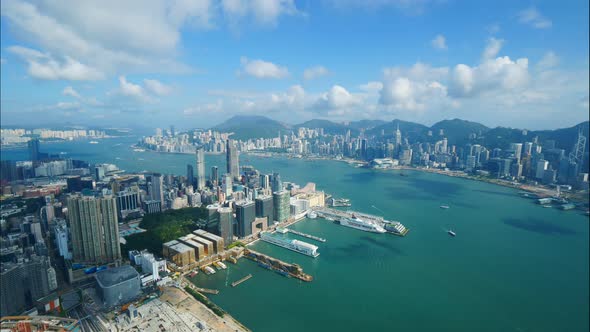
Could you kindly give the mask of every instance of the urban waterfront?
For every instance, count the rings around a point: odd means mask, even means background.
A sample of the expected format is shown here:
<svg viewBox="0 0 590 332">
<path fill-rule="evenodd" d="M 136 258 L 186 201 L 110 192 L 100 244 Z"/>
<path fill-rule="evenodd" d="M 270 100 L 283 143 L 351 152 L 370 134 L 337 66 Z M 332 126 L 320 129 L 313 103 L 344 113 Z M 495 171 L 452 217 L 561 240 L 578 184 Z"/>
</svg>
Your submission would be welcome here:
<svg viewBox="0 0 590 332">
<path fill-rule="evenodd" d="M 264 243 L 256 242 L 254 249 L 285 261 L 298 263 L 315 279 L 310 284 L 287 278 L 261 268 L 246 259 L 210 277 L 199 273 L 196 279 L 200 287 L 220 289 L 220 294 L 209 297 L 253 331 L 388 330 L 575 331 L 588 330 L 588 218 L 579 212 L 543 208 L 529 200 L 518 196 L 515 190 L 484 183 L 413 171 L 382 171 L 354 168 L 341 162 L 255 157 L 244 154 L 241 158 L 241 165 L 251 164 L 263 172 L 279 171 L 284 180 L 298 183 L 315 182 L 318 188 L 337 197 L 350 198 L 354 210 L 382 215 L 387 219 L 400 221 L 412 231 L 404 238 L 383 234 L 372 234 L 336 225 L 321 219 L 302 221 L 291 228 L 326 238 L 327 243 L 315 243 L 321 255 L 315 259 Z M 194 156 L 132 151 L 130 147 L 137 138 L 102 139 L 99 144 L 72 142 L 44 144 L 43 150 L 50 153 L 68 152 L 66 156 L 94 162 L 114 163 L 127 171 L 147 170 L 184 175 L 188 163 L 194 163 Z M 224 155 L 206 155 L 207 171 L 214 165 L 225 167 Z M 27 159 L 25 150 L 2 151 L 2 159 Z M 230 283 L 250 273 L 254 277 L 233 289 Z M 455 238 L 448 237 L 445 230 L 451 228 L 458 234 Z M 442 204 L 451 206 L 448 210 L 439 209 Z"/>
</svg>

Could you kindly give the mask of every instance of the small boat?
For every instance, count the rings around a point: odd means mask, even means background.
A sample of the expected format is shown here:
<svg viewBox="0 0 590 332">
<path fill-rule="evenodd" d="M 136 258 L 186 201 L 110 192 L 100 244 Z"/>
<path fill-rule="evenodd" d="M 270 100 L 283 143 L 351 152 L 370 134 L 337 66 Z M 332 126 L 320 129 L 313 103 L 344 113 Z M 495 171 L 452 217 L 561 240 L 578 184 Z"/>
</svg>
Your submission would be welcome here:
<svg viewBox="0 0 590 332">
<path fill-rule="evenodd" d="M 454 231 L 450 230 L 447 231 L 447 232 L 450 236 L 455 237 L 456 235 L 456 233 Z"/>
<path fill-rule="evenodd" d="M 307 217 L 311 219 L 313 219 L 317 218 L 317 213 L 315 211 L 311 211 L 307 213 Z"/>
<path fill-rule="evenodd" d="M 448 209 L 451 207 L 447 205 L 441 205 L 440 208 L 443 209 Z"/>
<path fill-rule="evenodd" d="M 91 141 L 88 143 L 93 144 L 97 144 L 100 142 L 96 141 Z"/>
<path fill-rule="evenodd" d="M 133 151 L 138 152 L 145 152 L 145 149 L 138 148 L 134 148 L 136 149 L 133 149 Z"/>
</svg>

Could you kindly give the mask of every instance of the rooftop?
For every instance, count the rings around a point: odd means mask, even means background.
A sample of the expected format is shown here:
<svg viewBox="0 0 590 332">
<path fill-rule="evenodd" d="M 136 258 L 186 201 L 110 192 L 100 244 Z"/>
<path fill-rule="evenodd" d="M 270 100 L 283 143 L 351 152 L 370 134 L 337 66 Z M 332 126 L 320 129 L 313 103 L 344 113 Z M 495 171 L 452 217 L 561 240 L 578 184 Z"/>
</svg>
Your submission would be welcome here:
<svg viewBox="0 0 590 332">
<path fill-rule="evenodd" d="M 122 265 L 124 266 L 116 267 L 97 272 L 95 276 L 97 281 L 101 287 L 109 287 L 137 277 L 139 276 L 138 272 L 132 267 L 128 265 Z"/>
</svg>

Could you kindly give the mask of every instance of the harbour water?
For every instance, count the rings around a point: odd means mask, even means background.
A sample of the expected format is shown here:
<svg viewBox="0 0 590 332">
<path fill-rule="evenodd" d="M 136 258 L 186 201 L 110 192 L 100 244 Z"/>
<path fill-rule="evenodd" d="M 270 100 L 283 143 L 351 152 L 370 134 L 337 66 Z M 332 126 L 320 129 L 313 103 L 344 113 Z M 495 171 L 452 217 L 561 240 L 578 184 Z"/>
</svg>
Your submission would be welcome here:
<svg viewBox="0 0 590 332">
<path fill-rule="evenodd" d="M 578 210 L 566 211 L 545 209 L 528 199 L 520 197 L 515 190 L 490 184 L 420 172 L 404 171 L 405 177 L 398 172 L 358 169 L 339 162 L 255 157 L 241 155 L 241 165 L 251 164 L 263 172 L 280 172 L 283 179 L 303 185 L 309 181 L 336 197 L 349 197 L 354 210 L 381 215 L 390 220 L 398 220 L 412 231 L 405 237 L 368 233 L 337 225 L 322 219 L 307 219 L 289 228 L 328 239 L 326 243 L 316 243 L 320 256 L 314 259 L 258 240 L 253 249 L 285 261 L 299 264 L 314 280 L 308 283 L 279 275 L 244 259 L 213 275 L 198 274 L 194 279 L 199 287 L 219 289 L 220 293 L 209 298 L 253 331 L 585 331 L 589 329 L 589 219 Z M 188 163 L 195 163 L 192 155 L 159 154 L 152 152 L 134 152 L 129 147 L 136 138 L 102 140 L 97 144 L 67 142 L 42 145 L 42 152 L 67 152 L 69 156 L 94 162 L 113 162 L 128 171 L 146 170 L 184 174 Z M 207 169 L 214 165 L 225 170 L 224 156 L 206 156 Z M 17 150 L 2 151 L 2 158 L 26 159 L 26 152 Z M 231 287 L 231 282 L 252 273 L 253 278 L 238 287 Z M 457 237 L 449 237 L 447 229 L 455 231 Z M 290 233 L 283 236 L 306 240 Z M 440 209 L 443 204 L 451 208 Z"/>
</svg>

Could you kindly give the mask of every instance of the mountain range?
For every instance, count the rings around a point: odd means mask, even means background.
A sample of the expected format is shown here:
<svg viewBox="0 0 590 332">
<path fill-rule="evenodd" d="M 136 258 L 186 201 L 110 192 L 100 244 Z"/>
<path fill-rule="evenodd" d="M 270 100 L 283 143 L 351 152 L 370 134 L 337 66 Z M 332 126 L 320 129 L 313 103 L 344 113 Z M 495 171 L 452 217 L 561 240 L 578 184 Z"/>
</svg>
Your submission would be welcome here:
<svg viewBox="0 0 590 332">
<path fill-rule="evenodd" d="M 295 132 L 301 127 L 312 128 L 323 128 L 326 134 L 335 134 L 344 135 L 349 129 L 353 137 L 358 135 L 363 129 L 367 136 L 379 136 L 392 137 L 398 127 L 402 133 L 403 137 L 407 137 L 410 142 L 434 142 L 446 137 L 449 145 L 462 145 L 468 143 L 481 144 L 489 148 L 506 148 L 509 143 L 516 142 L 532 141 L 536 135 L 541 143 L 547 140 L 554 140 L 556 147 L 569 151 L 573 147 L 579 130 L 581 130 L 584 136 L 589 137 L 589 122 L 586 121 L 571 127 L 553 130 L 541 130 L 535 131 L 502 127 L 491 128 L 479 123 L 459 119 L 443 120 L 429 127 L 421 124 L 396 119 L 390 122 L 379 120 L 364 120 L 340 123 L 322 119 L 314 119 L 295 125 L 291 125 L 274 120 L 264 116 L 246 116 L 242 115 L 233 117 L 209 129 L 226 132 L 233 132 L 232 138 L 243 140 L 258 138 L 270 138 Z M 587 152 L 590 144 L 586 144 Z"/>
</svg>

